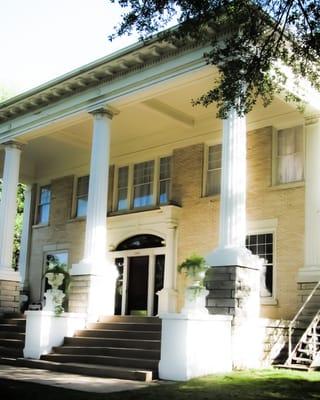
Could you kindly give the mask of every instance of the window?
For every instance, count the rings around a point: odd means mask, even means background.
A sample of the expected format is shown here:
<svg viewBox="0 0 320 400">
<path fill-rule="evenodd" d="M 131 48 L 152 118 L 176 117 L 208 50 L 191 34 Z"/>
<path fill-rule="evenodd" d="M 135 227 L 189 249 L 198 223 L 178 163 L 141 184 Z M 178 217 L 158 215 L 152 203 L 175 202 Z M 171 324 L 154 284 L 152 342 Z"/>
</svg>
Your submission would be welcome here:
<svg viewBox="0 0 320 400">
<path fill-rule="evenodd" d="M 154 161 L 149 161 L 141 163 L 134 165 L 133 194 L 133 208 L 137 208 L 149 206 L 153 204 L 153 190 L 154 168 Z"/>
<path fill-rule="evenodd" d="M 37 215 L 37 219 L 36 223 L 39 224 L 48 224 L 49 220 L 50 213 L 51 193 L 51 188 L 49 185 L 45 186 L 40 187 L 39 192 L 38 200 Z"/>
<path fill-rule="evenodd" d="M 259 234 L 248 235 L 246 239 L 246 246 L 253 254 L 257 255 L 265 260 L 261 271 L 260 284 L 261 282 L 260 290 L 260 294 L 261 298 L 271 298 L 273 295 L 273 277 L 274 273 L 273 269 L 274 263 L 274 258 L 273 233 L 265 233 Z"/>
<path fill-rule="evenodd" d="M 159 204 L 168 204 L 170 199 L 171 176 L 171 157 L 165 157 L 160 159 L 160 166 L 159 187 L 159 198 L 158 200 Z"/>
<path fill-rule="evenodd" d="M 169 156 L 155 160 L 151 160 L 131 165 L 122 166 L 117 169 L 115 188 L 116 197 L 114 205 L 114 209 L 118 211 L 150 207 L 156 204 L 168 204 L 170 200 L 171 176 L 171 157 Z"/>
<path fill-rule="evenodd" d="M 118 169 L 118 181 L 117 196 L 118 200 L 117 209 L 120 210 L 125 210 L 129 208 L 128 201 L 128 181 L 129 173 L 128 175 L 129 170 L 128 166 L 126 166 Z"/>
<path fill-rule="evenodd" d="M 89 176 L 82 176 L 84 177 L 79 177 L 77 183 L 76 204 L 76 217 L 82 217 L 86 216 L 87 210 L 88 196 L 89 180 Z"/>
<path fill-rule="evenodd" d="M 280 130 L 277 132 L 276 139 L 276 164 L 277 164 L 275 180 L 277 184 L 282 184 L 295 182 L 303 180 L 304 167 L 303 134 L 303 126 L 297 126 L 297 127 Z"/>
<path fill-rule="evenodd" d="M 210 195 L 216 195 L 220 193 L 221 177 L 221 168 L 222 148 L 222 144 L 210 146 L 208 148 L 207 160 L 206 173 L 205 195 L 209 196 Z"/>
</svg>

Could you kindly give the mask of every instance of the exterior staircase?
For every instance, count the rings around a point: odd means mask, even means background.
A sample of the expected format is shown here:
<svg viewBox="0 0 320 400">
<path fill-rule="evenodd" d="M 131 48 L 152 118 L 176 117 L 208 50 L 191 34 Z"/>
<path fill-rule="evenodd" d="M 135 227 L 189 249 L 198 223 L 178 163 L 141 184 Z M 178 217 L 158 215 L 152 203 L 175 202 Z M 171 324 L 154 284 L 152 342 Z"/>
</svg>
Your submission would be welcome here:
<svg viewBox="0 0 320 400">
<path fill-rule="evenodd" d="M 277 365 L 277 367 L 302 370 L 307 370 L 320 369 L 320 281 L 310 294 L 305 302 L 289 325 L 289 332 L 288 355 L 287 359 L 283 365 Z"/>
<path fill-rule="evenodd" d="M 0 361 L 7 358 L 12 359 L 16 359 L 23 356 L 23 350 L 25 342 L 25 334 L 26 318 L 21 314 L 17 314 L 14 313 L 10 314 L 5 314 L 0 317 Z"/>
<path fill-rule="evenodd" d="M 21 366 L 73 373 L 82 375 L 148 381 L 158 378 L 158 365 L 160 358 L 161 321 L 156 317 L 124 316 L 110 316 L 100 318 L 99 322 L 88 324 L 86 329 L 77 331 L 73 337 L 66 337 L 62 346 L 53 348 L 53 353 L 42 356 L 40 360 L 22 359 L 17 360 Z"/>
</svg>

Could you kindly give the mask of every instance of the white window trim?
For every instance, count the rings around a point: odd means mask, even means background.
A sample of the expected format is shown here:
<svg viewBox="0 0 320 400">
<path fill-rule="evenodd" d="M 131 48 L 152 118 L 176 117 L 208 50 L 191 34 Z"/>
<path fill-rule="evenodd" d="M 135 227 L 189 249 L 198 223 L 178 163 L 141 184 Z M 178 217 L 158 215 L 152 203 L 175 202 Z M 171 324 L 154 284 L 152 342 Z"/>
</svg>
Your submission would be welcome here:
<svg viewBox="0 0 320 400">
<path fill-rule="evenodd" d="M 160 181 L 160 159 L 167 157 L 172 157 L 172 154 L 164 154 L 154 158 L 150 158 L 141 160 L 137 160 L 133 162 L 129 163 L 122 163 L 114 166 L 113 199 L 112 211 L 118 213 L 122 213 L 147 209 L 155 207 L 160 205 L 159 199 Z M 144 207 L 138 208 L 133 208 L 133 185 L 134 165 L 149 161 L 154 161 L 153 182 L 153 186 L 152 205 Z M 128 167 L 128 192 L 127 196 L 128 202 L 128 209 L 118 210 L 118 170 L 123 167 Z M 172 177 L 171 175 L 169 192 L 171 195 L 172 189 Z M 172 167 L 171 170 L 172 173 Z"/>
<path fill-rule="evenodd" d="M 248 227 L 246 235 L 248 236 L 253 235 L 266 234 L 270 233 L 273 234 L 273 272 L 272 293 L 272 297 L 266 298 L 260 297 L 260 305 L 271 305 L 275 306 L 278 305 L 277 294 L 277 226 L 278 222 L 277 219 L 271 219 L 269 220 L 253 221 L 248 223 Z"/>
<path fill-rule="evenodd" d="M 295 124 L 288 126 L 284 126 L 278 129 L 272 126 L 272 177 L 271 188 L 278 189 L 286 189 L 298 187 L 303 186 L 305 181 L 305 127 L 301 124 Z M 279 130 L 288 129 L 296 127 L 297 126 L 302 126 L 303 143 L 303 147 L 302 152 L 303 152 L 304 172 L 304 178 L 299 181 L 290 182 L 286 183 L 278 183 L 278 179 L 277 175 L 278 171 L 278 134 Z"/>
<path fill-rule="evenodd" d="M 205 143 L 203 161 L 203 167 L 202 188 L 202 197 L 211 198 L 220 198 L 220 193 L 218 194 L 208 194 L 206 193 L 207 183 L 208 167 L 209 157 L 209 147 L 218 145 L 222 145 L 222 141 L 218 141 L 214 142 L 209 142 Z M 222 170 L 222 164 L 221 166 L 221 172 Z"/>
</svg>

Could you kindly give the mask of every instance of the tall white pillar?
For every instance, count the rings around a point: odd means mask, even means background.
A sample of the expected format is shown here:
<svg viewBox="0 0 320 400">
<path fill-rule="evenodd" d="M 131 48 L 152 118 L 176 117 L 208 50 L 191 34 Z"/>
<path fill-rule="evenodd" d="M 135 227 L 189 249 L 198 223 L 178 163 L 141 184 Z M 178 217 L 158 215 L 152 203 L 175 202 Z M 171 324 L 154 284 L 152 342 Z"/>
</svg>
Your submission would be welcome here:
<svg viewBox="0 0 320 400">
<path fill-rule="evenodd" d="M 210 266 L 226 266 L 230 265 L 247 266 L 251 266 L 255 259 L 245 247 L 246 229 L 246 127 L 246 121 L 245 117 L 239 117 L 234 109 L 229 112 L 228 118 L 223 121 L 222 156 L 221 192 L 220 201 L 220 217 L 219 246 L 206 257 L 207 261 Z"/>
<path fill-rule="evenodd" d="M 17 209 L 17 188 L 19 176 L 21 145 L 15 142 L 9 142 L 4 145 L 5 155 L 2 190 L 0 206 L 0 280 L 19 281 L 19 274 L 12 269 L 12 259 L 13 251 L 14 233 L 15 221 Z"/>
<path fill-rule="evenodd" d="M 176 279 L 176 264 L 177 253 L 176 255 L 177 247 L 176 241 L 177 239 L 177 226 L 173 224 L 170 224 L 167 229 L 166 246 L 165 262 L 164 279 L 164 285 L 163 289 L 158 292 L 159 301 L 158 304 L 158 314 L 160 315 L 166 313 L 172 313 L 176 312 L 177 302 Z"/>
<path fill-rule="evenodd" d="M 31 214 L 32 194 L 32 185 L 26 185 L 24 196 L 24 201 L 23 222 L 21 238 L 20 251 L 18 269 L 20 275 L 21 285 L 22 288 L 28 288 L 29 283 L 28 280 L 28 268 L 29 256 L 30 244 L 29 240 L 30 236 Z"/>
<path fill-rule="evenodd" d="M 107 256 L 107 209 L 108 187 L 110 148 L 111 125 L 112 115 L 108 110 L 100 109 L 91 113 L 93 117 L 93 132 L 91 156 L 89 188 L 88 197 L 84 250 L 84 256 L 80 263 L 73 265 L 71 273 L 74 276 L 88 276 L 88 287 L 86 311 L 91 315 L 112 314 L 114 313 L 115 282 L 117 274 L 116 268 L 109 260 Z"/>
<path fill-rule="evenodd" d="M 306 148 L 305 167 L 305 249 L 304 266 L 300 270 L 298 274 L 298 282 L 318 282 L 320 279 L 320 159 L 319 155 L 320 149 L 320 119 L 317 117 L 310 117 L 305 119 L 305 144 Z"/>
</svg>

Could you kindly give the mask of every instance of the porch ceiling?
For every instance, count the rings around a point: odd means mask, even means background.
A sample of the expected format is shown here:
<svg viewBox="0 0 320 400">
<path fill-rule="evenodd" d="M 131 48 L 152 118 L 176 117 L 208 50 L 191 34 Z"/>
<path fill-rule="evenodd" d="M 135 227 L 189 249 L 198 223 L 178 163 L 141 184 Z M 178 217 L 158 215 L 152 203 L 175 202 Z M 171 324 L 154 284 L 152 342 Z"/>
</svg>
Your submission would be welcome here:
<svg viewBox="0 0 320 400">
<path fill-rule="evenodd" d="M 140 151 L 150 152 L 155 148 L 161 146 L 164 153 L 176 142 L 185 145 L 189 142 L 208 140 L 214 131 L 218 134 L 221 130 L 221 121 L 215 118 L 216 108 L 214 104 L 206 108 L 192 106 L 191 100 L 196 98 L 211 87 L 213 78 L 211 69 L 207 67 L 183 80 L 180 83 L 176 80 L 138 94 L 118 100 L 110 105 L 120 112 L 114 119 L 112 125 L 112 133 L 111 154 L 112 162 L 125 160 Z M 21 179 L 27 181 L 44 181 L 58 176 L 87 173 L 89 167 L 92 129 L 92 122 L 90 114 L 81 114 L 67 120 L 59 121 L 39 130 L 24 135 L 21 139 L 26 143 L 22 158 Z M 248 117 L 249 129 L 256 125 L 281 124 L 283 119 L 292 120 L 299 118 L 299 114 L 289 105 L 277 98 L 267 110 L 258 104 Z"/>
</svg>

